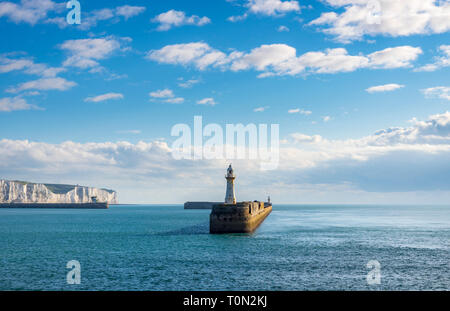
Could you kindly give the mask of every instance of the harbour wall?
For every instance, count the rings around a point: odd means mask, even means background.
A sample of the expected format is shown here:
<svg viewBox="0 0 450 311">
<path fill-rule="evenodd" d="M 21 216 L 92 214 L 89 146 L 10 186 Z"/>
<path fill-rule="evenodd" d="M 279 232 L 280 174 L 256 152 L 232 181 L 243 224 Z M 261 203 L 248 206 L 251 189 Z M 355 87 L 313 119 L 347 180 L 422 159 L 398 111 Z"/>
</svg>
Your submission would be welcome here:
<svg viewBox="0 0 450 311">
<path fill-rule="evenodd" d="M 184 203 L 184 209 L 212 209 L 213 205 L 220 204 L 223 202 L 189 202 L 191 201 Z"/>
<path fill-rule="evenodd" d="M 210 233 L 250 233 L 257 229 L 259 226 L 272 211 L 272 204 L 256 201 L 252 202 L 239 202 L 235 204 L 220 204 L 214 205 L 210 217 Z"/>
</svg>

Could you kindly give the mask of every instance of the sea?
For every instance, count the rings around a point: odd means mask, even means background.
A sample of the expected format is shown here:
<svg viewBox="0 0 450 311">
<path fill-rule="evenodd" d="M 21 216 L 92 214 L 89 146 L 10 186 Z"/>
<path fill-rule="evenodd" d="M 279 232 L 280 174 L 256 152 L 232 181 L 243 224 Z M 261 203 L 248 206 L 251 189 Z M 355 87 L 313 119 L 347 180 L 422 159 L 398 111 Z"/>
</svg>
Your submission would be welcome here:
<svg viewBox="0 0 450 311">
<path fill-rule="evenodd" d="M 209 210 L 184 210 L 182 205 L 113 205 L 107 210 L 59 209 L 0 209 L 0 290 L 107 290 L 191 291 L 204 290 L 272 290 L 276 291 L 297 290 L 450 290 L 450 206 L 304 205 L 274 205 L 272 213 L 253 234 L 233 234 L 209 235 Z"/>
</svg>

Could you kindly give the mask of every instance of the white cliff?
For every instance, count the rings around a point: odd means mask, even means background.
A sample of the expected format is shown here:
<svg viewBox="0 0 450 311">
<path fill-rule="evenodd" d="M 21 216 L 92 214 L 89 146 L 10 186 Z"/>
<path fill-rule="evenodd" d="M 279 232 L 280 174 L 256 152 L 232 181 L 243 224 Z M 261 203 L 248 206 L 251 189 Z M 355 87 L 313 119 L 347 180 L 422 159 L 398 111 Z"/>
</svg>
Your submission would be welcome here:
<svg viewBox="0 0 450 311">
<path fill-rule="evenodd" d="M 118 204 L 117 194 L 115 191 L 89 187 L 66 185 L 62 185 L 40 184 L 17 181 L 0 180 L 0 203 L 87 203 L 92 202 L 92 197 L 97 197 L 97 202 L 107 202 L 111 204 Z"/>
</svg>

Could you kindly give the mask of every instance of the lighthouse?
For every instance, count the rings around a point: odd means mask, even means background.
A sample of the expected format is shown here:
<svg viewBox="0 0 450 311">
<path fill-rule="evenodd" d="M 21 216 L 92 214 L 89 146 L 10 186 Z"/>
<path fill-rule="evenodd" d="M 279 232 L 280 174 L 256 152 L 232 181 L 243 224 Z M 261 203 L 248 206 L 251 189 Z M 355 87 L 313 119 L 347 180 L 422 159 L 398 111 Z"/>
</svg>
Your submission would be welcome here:
<svg viewBox="0 0 450 311">
<path fill-rule="evenodd" d="M 210 216 L 210 233 L 214 234 L 229 233 L 252 233 L 264 220 L 272 211 L 272 203 L 253 200 L 255 201 L 248 201 L 236 202 L 234 187 L 235 176 L 231 163 L 227 170 L 225 177 L 227 181 L 227 186 L 225 199 L 225 203 L 212 204 L 212 208 Z"/>
<path fill-rule="evenodd" d="M 235 177 L 232 166 L 230 164 L 227 170 L 227 173 L 225 177 L 227 181 L 227 186 L 225 200 L 225 204 L 236 204 L 236 200 L 234 188 L 234 183 Z"/>
</svg>

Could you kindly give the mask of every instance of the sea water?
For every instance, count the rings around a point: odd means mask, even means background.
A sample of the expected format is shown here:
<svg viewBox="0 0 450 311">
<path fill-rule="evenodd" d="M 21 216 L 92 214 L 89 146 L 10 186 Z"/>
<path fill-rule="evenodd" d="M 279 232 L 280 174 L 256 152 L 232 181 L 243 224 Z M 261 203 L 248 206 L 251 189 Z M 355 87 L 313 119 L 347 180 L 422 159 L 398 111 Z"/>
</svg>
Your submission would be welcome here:
<svg viewBox="0 0 450 311">
<path fill-rule="evenodd" d="M 142 205 L 112 206 L 107 210 L 51 209 L 0 209 L 0 290 L 450 290 L 450 206 L 361 206 L 275 205 L 272 212 L 254 234 L 209 235 L 209 210 L 184 210 L 181 205 L 165 206 Z M 72 269 L 65 266 L 73 259 L 80 263 L 80 284 L 68 284 L 67 275 Z M 371 261 L 379 262 L 379 282 L 370 282 L 375 267 L 366 265 Z"/>
</svg>

